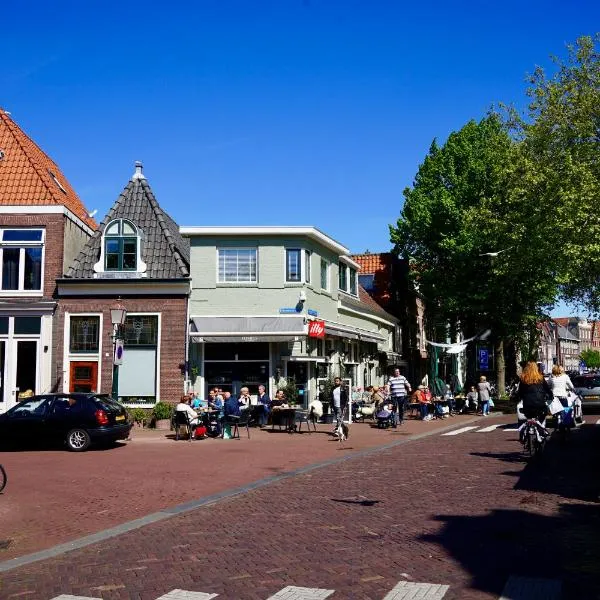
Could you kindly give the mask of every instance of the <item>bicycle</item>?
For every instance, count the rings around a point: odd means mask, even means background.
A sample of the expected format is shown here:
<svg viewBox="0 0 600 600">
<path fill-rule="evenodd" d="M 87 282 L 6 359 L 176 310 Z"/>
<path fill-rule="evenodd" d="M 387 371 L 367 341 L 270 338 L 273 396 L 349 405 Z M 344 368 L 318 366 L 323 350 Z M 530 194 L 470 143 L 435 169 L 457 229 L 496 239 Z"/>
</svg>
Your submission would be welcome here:
<svg viewBox="0 0 600 600">
<path fill-rule="evenodd" d="M 528 418 L 520 428 L 520 438 L 524 448 L 525 453 L 532 457 L 536 457 L 540 455 L 544 448 L 548 434 L 546 430 L 540 422 L 534 418 Z"/>
<path fill-rule="evenodd" d="M 3 466 L 0 464 L 0 493 L 2 492 L 6 485 L 7 481 L 7 475 L 5 470 Z"/>
</svg>

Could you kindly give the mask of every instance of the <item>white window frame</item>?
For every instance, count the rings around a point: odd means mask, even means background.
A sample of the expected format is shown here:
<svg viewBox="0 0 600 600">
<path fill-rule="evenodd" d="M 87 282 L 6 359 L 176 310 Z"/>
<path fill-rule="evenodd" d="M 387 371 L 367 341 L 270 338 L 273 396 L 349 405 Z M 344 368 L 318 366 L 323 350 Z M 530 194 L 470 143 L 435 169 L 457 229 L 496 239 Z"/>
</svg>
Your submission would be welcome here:
<svg viewBox="0 0 600 600">
<path fill-rule="evenodd" d="M 341 262 L 338 262 L 338 270 L 345 269 L 345 278 L 346 288 L 339 287 L 339 281 L 340 277 L 338 272 L 338 289 L 343 292 L 354 297 L 358 297 L 358 271 L 352 267 Z M 350 279 L 350 275 L 351 271 L 355 273 L 355 284 L 356 288 L 355 291 L 351 291 Z"/>
<path fill-rule="evenodd" d="M 311 284 L 312 272 L 310 261 L 312 261 L 312 251 L 301 247 L 294 246 L 284 247 L 284 270 L 283 277 L 285 285 L 294 285 Z M 287 273 L 288 251 L 300 252 L 300 278 L 297 280 L 288 280 Z"/>
<path fill-rule="evenodd" d="M 68 393 L 70 388 L 70 362 L 98 362 L 97 375 L 97 388 L 99 392 L 102 388 L 102 364 L 104 333 L 104 317 L 102 312 L 89 312 L 77 313 L 65 312 L 63 327 L 63 363 L 64 367 L 63 374 L 63 393 Z M 94 353 L 70 353 L 71 317 L 87 317 L 91 316 L 95 317 L 100 316 L 99 331 L 99 344 L 98 351 Z"/>
<path fill-rule="evenodd" d="M 43 296 L 44 292 L 45 269 L 46 231 L 44 227 L 2 227 L 0 230 L 0 295 L 5 296 L 27 296 L 36 297 Z M 40 288 L 37 290 L 24 290 L 25 270 L 25 252 L 26 248 L 41 248 Z M 19 263 L 18 286 L 18 290 L 7 290 L 1 289 L 3 278 L 3 269 L 4 265 L 3 254 L 4 249 L 19 249 Z M 34 231 L 41 231 L 41 241 L 2 241 L 4 231 L 15 231 L 13 230 Z"/>
<path fill-rule="evenodd" d="M 95 273 L 147 273 L 147 264 L 141 259 L 143 237 L 141 229 L 134 224 L 131 220 L 123 218 L 116 218 L 109 222 L 106 226 L 103 231 L 101 240 L 100 257 L 97 263 L 95 263 L 93 268 Z M 119 239 L 125 237 L 136 238 L 136 269 L 132 270 L 105 270 L 105 251 L 107 239 Z M 106 236 L 105 233 L 115 222 L 119 222 L 119 231 L 121 232 L 119 236 L 110 235 Z M 124 222 L 130 225 L 134 230 L 136 234 L 126 235 L 122 235 L 122 228 Z"/>
<path fill-rule="evenodd" d="M 325 259 L 321 257 L 320 268 L 319 276 L 321 277 L 319 282 L 321 290 L 329 292 L 331 288 L 330 281 L 331 266 L 331 262 L 330 262 Z M 322 276 L 323 270 L 323 266 L 325 266 L 326 287 L 323 287 L 323 281 Z"/>
<path fill-rule="evenodd" d="M 259 276 L 259 256 L 258 247 L 254 246 L 246 247 L 221 246 L 216 248 L 216 280 L 218 285 L 243 285 L 254 286 L 258 284 Z M 250 251 L 254 252 L 255 259 L 255 277 L 253 280 L 243 281 L 223 281 L 220 277 L 220 251 Z"/>
</svg>

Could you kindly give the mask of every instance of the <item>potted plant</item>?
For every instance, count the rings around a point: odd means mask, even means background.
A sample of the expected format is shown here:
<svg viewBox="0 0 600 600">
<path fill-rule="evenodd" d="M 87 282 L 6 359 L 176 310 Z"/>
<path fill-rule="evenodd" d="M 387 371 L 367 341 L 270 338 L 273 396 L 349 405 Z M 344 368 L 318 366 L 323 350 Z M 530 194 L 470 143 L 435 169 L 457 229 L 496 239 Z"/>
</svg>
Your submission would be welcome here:
<svg viewBox="0 0 600 600">
<path fill-rule="evenodd" d="M 154 406 L 152 413 L 152 424 L 156 429 L 163 430 L 169 430 L 171 427 L 171 421 L 173 414 L 173 405 L 160 401 Z"/>
<path fill-rule="evenodd" d="M 129 409 L 129 414 L 130 418 L 137 426 L 141 427 L 145 427 L 146 423 L 150 421 L 151 413 L 146 409 L 140 407 L 137 407 Z"/>
</svg>

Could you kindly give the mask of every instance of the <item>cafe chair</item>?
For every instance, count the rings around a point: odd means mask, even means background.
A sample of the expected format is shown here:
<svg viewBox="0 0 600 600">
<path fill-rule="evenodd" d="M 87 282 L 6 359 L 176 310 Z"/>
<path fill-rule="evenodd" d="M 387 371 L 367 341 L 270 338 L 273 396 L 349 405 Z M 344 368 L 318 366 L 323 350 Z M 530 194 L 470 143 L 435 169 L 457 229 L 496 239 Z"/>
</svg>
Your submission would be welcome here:
<svg viewBox="0 0 600 600">
<path fill-rule="evenodd" d="M 316 423 L 306 411 L 302 410 L 296 410 L 294 420 L 295 423 L 298 423 L 297 429 L 298 433 L 302 431 L 302 424 L 305 423 L 309 433 L 312 433 L 310 426 L 311 421 L 316 432 Z"/>
<path fill-rule="evenodd" d="M 245 426 L 248 435 L 248 439 L 250 439 L 250 433 L 249 426 L 251 419 L 251 410 L 245 410 L 241 412 L 241 416 L 237 417 L 229 415 L 225 417 L 223 425 L 224 425 L 223 430 L 222 437 L 224 436 L 225 426 L 229 425 L 231 429 L 231 439 L 240 439 L 240 428 Z"/>
<path fill-rule="evenodd" d="M 177 442 L 179 440 L 180 428 L 185 427 L 187 437 L 190 442 L 193 437 L 193 429 L 190 420 L 190 415 L 185 411 L 176 411 L 174 420 L 175 434 L 175 438 Z"/>
</svg>

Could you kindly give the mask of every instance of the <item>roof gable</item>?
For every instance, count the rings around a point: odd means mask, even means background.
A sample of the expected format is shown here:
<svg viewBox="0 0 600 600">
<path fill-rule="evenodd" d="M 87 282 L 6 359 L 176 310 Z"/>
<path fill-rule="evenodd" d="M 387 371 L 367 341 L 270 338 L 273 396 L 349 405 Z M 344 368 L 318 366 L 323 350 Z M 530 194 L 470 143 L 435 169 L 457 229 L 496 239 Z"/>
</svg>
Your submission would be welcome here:
<svg viewBox="0 0 600 600">
<path fill-rule="evenodd" d="M 148 182 L 141 173 L 141 164 L 103 220 L 98 231 L 91 237 L 67 273 L 66 277 L 77 279 L 102 278 L 102 274 L 95 273 L 94 266 L 100 258 L 103 232 L 108 224 L 115 219 L 126 219 L 135 224 L 142 234 L 141 258 L 147 264 L 146 278 L 157 279 L 176 279 L 189 277 L 189 242 L 180 235 L 178 226 L 169 215 L 162 210 L 156 200 Z"/>
<path fill-rule="evenodd" d="M 38 206 L 56 205 L 65 207 L 94 231 L 97 227 L 96 221 L 90 217 L 85 207 L 58 167 L 19 127 L 6 112 L 0 109 L 0 148 L 2 155 L 0 162 L 0 204 L 21 206 L 25 205 Z"/>
</svg>

